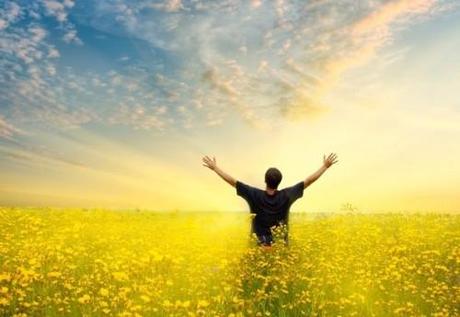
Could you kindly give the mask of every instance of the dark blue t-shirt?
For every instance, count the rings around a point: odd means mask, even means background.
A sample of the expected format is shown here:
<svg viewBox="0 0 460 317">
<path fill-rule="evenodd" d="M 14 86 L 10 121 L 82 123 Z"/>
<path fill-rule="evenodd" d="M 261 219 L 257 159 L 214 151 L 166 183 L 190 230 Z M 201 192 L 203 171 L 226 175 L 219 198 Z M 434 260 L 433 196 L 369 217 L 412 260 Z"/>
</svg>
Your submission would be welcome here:
<svg viewBox="0 0 460 317">
<path fill-rule="evenodd" d="M 237 195 L 241 196 L 248 202 L 251 212 L 255 214 L 252 225 L 252 231 L 259 235 L 271 235 L 270 227 L 277 225 L 281 222 L 288 224 L 288 218 L 290 206 L 299 198 L 303 196 L 304 186 L 304 182 L 302 181 L 290 187 L 285 188 L 281 190 L 276 190 L 272 196 L 265 191 L 248 185 L 237 180 L 236 185 L 236 189 Z"/>
</svg>

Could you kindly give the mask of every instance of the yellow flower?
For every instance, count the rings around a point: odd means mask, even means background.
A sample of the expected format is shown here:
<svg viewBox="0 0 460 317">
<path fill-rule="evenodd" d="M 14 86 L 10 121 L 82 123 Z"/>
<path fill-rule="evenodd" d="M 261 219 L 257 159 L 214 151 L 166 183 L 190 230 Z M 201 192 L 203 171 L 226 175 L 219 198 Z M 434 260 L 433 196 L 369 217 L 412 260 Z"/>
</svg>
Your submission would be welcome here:
<svg viewBox="0 0 460 317">
<path fill-rule="evenodd" d="M 47 273 L 47 277 L 52 278 L 56 278 L 61 276 L 62 274 L 62 273 L 54 271 L 52 272 Z"/>
<path fill-rule="evenodd" d="M 199 300 L 198 303 L 198 307 L 204 307 L 202 308 L 209 306 L 210 303 L 208 301 L 204 300 Z"/>
<path fill-rule="evenodd" d="M 109 291 L 107 289 L 103 288 L 101 288 L 99 292 L 100 295 L 105 297 L 109 295 Z"/>
<path fill-rule="evenodd" d="M 84 295 L 78 298 L 78 302 L 84 304 L 88 303 L 90 300 L 91 299 L 89 295 L 87 294 Z"/>
<path fill-rule="evenodd" d="M 7 282 L 11 280 L 11 275 L 8 273 L 1 273 L 0 276 L 0 283 L 1 281 L 5 281 Z"/>
<path fill-rule="evenodd" d="M 113 272 L 112 274 L 115 279 L 115 280 L 120 281 L 124 281 L 128 280 L 128 275 L 124 272 Z"/>
<path fill-rule="evenodd" d="M 145 295 L 141 295 L 140 297 L 145 303 L 149 303 L 151 300 L 149 296 Z"/>
</svg>

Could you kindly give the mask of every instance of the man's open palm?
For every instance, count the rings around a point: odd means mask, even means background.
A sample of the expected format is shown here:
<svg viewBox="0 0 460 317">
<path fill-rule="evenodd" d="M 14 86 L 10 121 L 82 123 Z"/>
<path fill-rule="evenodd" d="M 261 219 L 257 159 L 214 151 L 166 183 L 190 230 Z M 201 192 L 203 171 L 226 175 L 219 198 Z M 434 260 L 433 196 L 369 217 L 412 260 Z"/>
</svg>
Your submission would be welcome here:
<svg viewBox="0 0 460 317">
<path fill-rule="evenodd" d="M 202 165 L 205 166 L 211 169 L 211 170 L 215 170 L 216 166 L 216 160 L 214 156 L 213 159 L 212 159 L 207 156 L 203 157 L 203 159 L 204 164 Z"/>
<path fill-rule="evenodd" d="M 323 164 L 328 168 L 332 165 L 338 162 L 337 159 L 337 155 L 334 153 L 332 153 L 326 158 L 325 154 L 323 157 Z"/>
</svg>

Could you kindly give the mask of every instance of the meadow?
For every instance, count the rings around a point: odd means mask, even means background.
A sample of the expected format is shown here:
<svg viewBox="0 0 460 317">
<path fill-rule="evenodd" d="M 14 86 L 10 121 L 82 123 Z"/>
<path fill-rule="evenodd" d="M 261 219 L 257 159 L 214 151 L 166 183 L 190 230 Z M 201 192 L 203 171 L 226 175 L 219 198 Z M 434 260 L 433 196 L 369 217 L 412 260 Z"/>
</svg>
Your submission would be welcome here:
<svg viewBox="0 0 460 317">
<path fill-rule="evenodd" d="M 290 245 L 276 244 L 271 248 L 258 247 L 249 235 L 250 214 L 244 212 L 232 213 L 183 213 L 179 212 L 159 213 L 144 211 L 72 210 L 8 208 L 0 208 L 0 316 L 460 316 L 460 215 L 434 214 L 367 214 L 350 213 L 325 215 L 292 213 L 290 219 Z"/>
</svg>

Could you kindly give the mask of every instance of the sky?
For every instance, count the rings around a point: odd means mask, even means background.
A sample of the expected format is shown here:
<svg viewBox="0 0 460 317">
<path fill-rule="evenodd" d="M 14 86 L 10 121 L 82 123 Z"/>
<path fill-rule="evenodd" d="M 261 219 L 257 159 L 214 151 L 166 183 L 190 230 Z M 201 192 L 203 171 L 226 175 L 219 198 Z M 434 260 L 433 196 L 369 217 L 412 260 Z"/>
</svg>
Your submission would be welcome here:
<svg viewBox="0 0 460 317">
<path fill-rule="evenodd" d="M 270 167 L 278 167 L 283 175 L 280 190 L 301 181 L 321 167 L 323 154 L 337 153 L 339 161 L 305 191 L 303 197 L 291 207 L 293 212 L 325 212 L 344 211 L 347 205 L 364 212 L 397 211 L 459 212 L 460 208 L 460 94 L 460 2 L 453 0 L 389 0 L 293 1 L 115 0 L 82 1 L 66 0 L 0 1 L 0 205 L 166 210 L 247 211 L 249 207 L 234 189 L 201 164 L 203 155 L 215 156 L 219 167 L 239 181 L 264 189 L 264 172 Z"/>
</svg>

